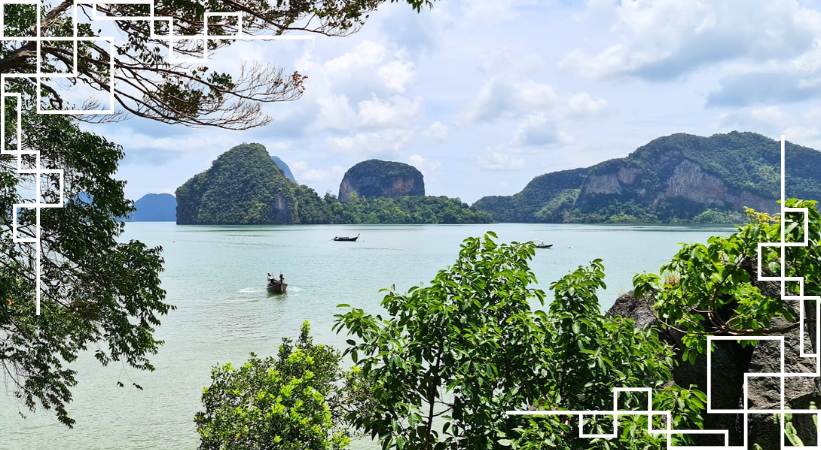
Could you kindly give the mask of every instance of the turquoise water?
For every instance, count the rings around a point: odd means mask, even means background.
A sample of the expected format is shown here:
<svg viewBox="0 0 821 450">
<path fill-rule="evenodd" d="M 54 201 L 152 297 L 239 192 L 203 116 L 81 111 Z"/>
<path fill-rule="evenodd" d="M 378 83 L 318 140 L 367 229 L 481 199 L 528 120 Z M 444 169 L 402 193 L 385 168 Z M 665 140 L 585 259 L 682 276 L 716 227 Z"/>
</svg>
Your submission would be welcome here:
<svg viewBox="0 0 821 450">
<path fill-rule="evenodd" d="M 74 429 L 66 429 L 47 413 L 29 414 L 14 398 L 8 381 L 0 394 L 0 449 L 193 449 L 198 443 L 192 415 L 197 411 L 202 387 L 208 384 L 211 366 L 229 361 L 240 362 L 251 352 L 273 354 L 282 337 L 295 335 L 303 320 L 310 320 L 316 341 L 342 346 L 345 339 L 330 332 L 337 304 L 346 303 L 376 311 L 381 297 L 378 290 L 393 285 L 402 290 L 430 279 L 438 269 L 454 262 L 461 240 L 493 229 L 504 242 L 534 240 L 555 243 L 551 250 L 538 250 L 532 266 L 543 288 L 569 270 L 600 257 L 606 265 L 608 287 L 600 297 L 603 309 L 609 307 L 617 296 L 630 288 L 633 273 L 655 269 L 672 255 L 679 242 L 703 242 L 709 236 L 730 231 L 724 228 L 657 227 L 525 224 L 408 226 L 255 226 L 243 227 L 179 226 L 169 223 L 129 223 L 125 236 L 165 248 L 166 269 L 162 278 L 170 302 L 178 307 L 162 321 L 158 334 L 167 343 L 153 360 L 157 370 L 146 374 L 115 364 L 103 369 L 91 358 L 82 358 L 76 365 L 80 379 L 70 411 L 77 422 Z M 266 272 L 284 273 L 289 284 L 287 296 L 269 298 L 265 289 Z M 362 234 L 358 243 L 332 243 L 332 236 Z M 118 380 L 130 387 L 131 380 L 145 387 L 143 391 L 115 386 Z M 360 442 L 355 447 L 366 448 L 372 445 Z"/>
</svg>

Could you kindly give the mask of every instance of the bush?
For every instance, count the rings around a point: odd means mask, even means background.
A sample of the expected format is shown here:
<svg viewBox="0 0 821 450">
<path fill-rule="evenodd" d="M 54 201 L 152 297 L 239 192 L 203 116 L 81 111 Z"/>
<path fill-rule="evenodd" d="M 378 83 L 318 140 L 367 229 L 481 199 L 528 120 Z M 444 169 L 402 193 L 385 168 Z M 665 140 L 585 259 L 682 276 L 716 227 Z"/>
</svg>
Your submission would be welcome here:
<svg viewBox="0 0 821 450">
<path fill-rule="evenodd" d="M 202 402 L 205 410 L 196 414 L 195 421 L 201 440 L 199 449 L 242 450 L 252 449 L 265 450 L 325 450 L 346 448 L 350 439 L 342 428 L 335 425 L 334 405 L 338 395 L 336 382 L 341 376 L 339 352 L 326 345 L 314 345 L 309 335 L 309 326 L 306 321 L 296 344 L 285 338 L 276 357 L 260 358 L 252 354 L 250 359 L 238 369 L 229 364 L 214 368 L 212 372 L 212 384 L 203 391 Z"/>
<path fill-rule="evenodd" d="M 652 302 L 658 317 L 663 319 L 663 325 L 671 329 L 683 331 L 684 359 L 693 363 L 698 355 L 705 352 L 708 335 L 740 336 L 770 334 L 781 334 L 797 327 L 797 315 L 793 306 L 781 300 L 779 281 L 759 281 L 757 275 L 758 243 L 779 242 L 781 238 L 781 222 L 779 217 L 748 210 L 749 223 L 730 236 L 713 236 L 704 244 L 685 244 L 666 265 L 661 267 L 659 274 L 639 274 L 634 277 L 635 294 Z M 789 277 L 804 277 L 805 296 L 821 295 L 821 216 L 814 201 L 789 199 L 786 206 L 792 208 L 807 208 L 809 229 L 808 247 L 787 247 L 785 275 Z M 799 213 L 788 213 L 784 232 L 786 242 L 803 242 L 803 215 Z M 780 273 L 779 248 L 771 247 L 763 255 L 762 267 L 763 275 L 772 277 Z M 797 283 L 787 283 L 789 294 L 797 295 Z M 776 318 L 785 319 L 789 324 L 777 326 L 771 325 Z M 752 341 L 744 340 L 743 345 L 755 345 Z"/>
</svg>

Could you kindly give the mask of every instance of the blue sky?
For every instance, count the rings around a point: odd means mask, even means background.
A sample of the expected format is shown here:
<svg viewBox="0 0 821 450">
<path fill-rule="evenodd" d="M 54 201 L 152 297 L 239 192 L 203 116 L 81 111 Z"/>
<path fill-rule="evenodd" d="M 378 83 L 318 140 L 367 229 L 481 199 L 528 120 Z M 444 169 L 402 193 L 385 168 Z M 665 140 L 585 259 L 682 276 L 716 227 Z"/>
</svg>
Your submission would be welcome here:
<svg viewBox="0 0 821 450">
<path fill-rule="evenodd" d="M 532 177 L 551 171 L 589 165 L 610 158 L 623 156 L 656 137 L 678 132 L 706 135 L 733 130 L 755 131 L 774 137 L 784 133 L 793 142 L 821 149 L 821 2 L 786 0 L 661 0 L 657 1 L 441 0 L 433 10 L 417 14 L 404 4 L 388 5 L 377 12 L 359 33 L 343 38 L 319 38 L 309 42 L 293 41 L 242 43 L 212 57 L 214 66 L 237 69 L 242 62 L 262 62 L 300 71 L 308 76 L 307 92 L 299 101 L 266 106 L 273 123 L 265 127 L 242 132 L 164 125 L 134 118 L 94 129 L 124 146 L 126 154 L 118 175 L 128 181 L 127 194 L 135 199 L 148 192 L 172 192 L 189 177 L 208 168 L 212 160 L 232 146 L 245 142 L 259 142 L 290 165 L 298 181 L 322 192 L 335 192 L 347 167 L 370 157 L 412 163 L 424 172 L 428 194 L 455 196 L 471 203 L 484 195 L 517 193 Z"/>
</svg>

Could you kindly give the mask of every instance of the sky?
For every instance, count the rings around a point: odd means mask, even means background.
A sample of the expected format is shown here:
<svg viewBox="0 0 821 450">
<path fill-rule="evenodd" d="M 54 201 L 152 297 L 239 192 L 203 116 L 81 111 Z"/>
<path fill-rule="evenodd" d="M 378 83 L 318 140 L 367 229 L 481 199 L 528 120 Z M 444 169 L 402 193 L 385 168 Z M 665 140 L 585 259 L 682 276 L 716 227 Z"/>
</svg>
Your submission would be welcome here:
<svg viewBox="0 0 821 450">
<path fill-rule="evenodd" d="M 306 95 L 294 102 L 265 105 L 272 124 L 244 132 L 170 125 L 134 118 L 94 129 L 123 146 L 126 154 L 118 175 L 127 181 L 126 193 L 134 200 L 147 193 L 172 192 L 190 177 L 207 169 L 215 158 L 235 145 L 257 141 L 289 164 L 298 181 L 322 193 L 336 193 L 345 171 L 357 162 L 373 158 L 411 163 L 424 173 L 427 194 L 458 197 L 470 204 L 484 195 L 508 195 L 519 191 L 535 176 L 553 171 L 591 165 L 607 159 L 622 157 L 656 137 L 682 132 L 705 136 L 734 130 L 758 132 L 774 138 L 784 133 L 791 142 L 821 149 L 821 2 L 790 0 L 659 0 L 655 1 L 569 0 L 440 0 L 433 9 L 417 13 L 403 3 L 384 5 L 357 34 L 341 38 L 317 37 L 311 41 L 243 42 L 213 56 L 212 66 L 233 69 L 244 63 L 267 63 L 308 75 Z"/>
</svg>

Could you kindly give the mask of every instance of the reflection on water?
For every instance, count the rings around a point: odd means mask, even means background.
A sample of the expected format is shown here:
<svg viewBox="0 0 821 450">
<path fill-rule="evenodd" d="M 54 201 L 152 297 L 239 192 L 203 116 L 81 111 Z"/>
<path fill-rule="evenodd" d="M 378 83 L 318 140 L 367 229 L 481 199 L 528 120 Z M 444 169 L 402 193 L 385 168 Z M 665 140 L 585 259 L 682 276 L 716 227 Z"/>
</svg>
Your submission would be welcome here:
<svg viewBox="0 0 821 450">
<path fill-rule="evenodd" d="M 162 277 L 169 301 L 178 307 L 164 321 L 157 334 L 167 342 L 153 361 L 157 369 L 154 373 L 135 372 L 115 363 L 103 369 L 90 356 L 76 363 L 80 379 L 70 411 L 78 422 L 73 430 L 64 429 L 50 414 L 39 413 L 22 420 L 17 413 L 22 410 L 8 388 L 8 395 L 0 395 L 0 449 L 47 449 L 59 441 L 61 449 L 194 449 L 198 441 L 192 419 L 198 408 L 201 390 L 209 381 L 211 367 L 222 362 L 244 360 L 251 351 L 263 355 L 274 353 L 282 337 L 296 335 L 303 320 L 311 320 L 316 341 L 344 345 L 344 338 L 330 332 L 337 304 L 345 303 L 375 311 L 380 300 L 379 289 L 393 285 L 403 290 L 431 279 L 437 270 L 453 262 L 462 239 L 494 229 L 503 241 L 542 241 L 555 244 L 552 249 L 537 251 L 532 266 L 543 288 L 577 265 L 602 257 L 606 265 L 608 289 L 599 297 L 606 309 L 619 294 L 629 290 L 633 273 L 655 269 L 673 254 L 679 242 L 704 241 L 709 235 L 729 232 L 724 228 L 515 224 L 416 226 L 179 226 L 169 223 L 129 223 L 125 237 L 163 246 L 167 268 Z M 289 286 L 287 296 L 270 296 L 265 288 L 267 272 L 285 274 Z M 332 236 L 362 234 L 358 243 L 332 242 Z M 132 380 L 144 387 L 143 391 L 115 386 L 119 379 L 128 387 Z M 369 443 L 358 443 L 359 448 L 372 447 Z"/>
</svg>

